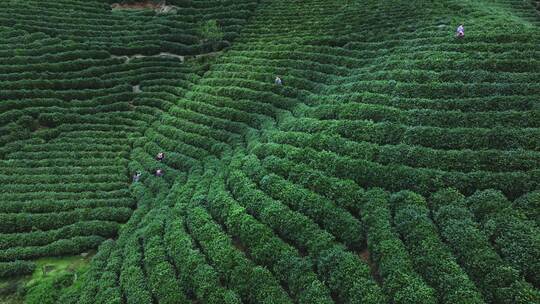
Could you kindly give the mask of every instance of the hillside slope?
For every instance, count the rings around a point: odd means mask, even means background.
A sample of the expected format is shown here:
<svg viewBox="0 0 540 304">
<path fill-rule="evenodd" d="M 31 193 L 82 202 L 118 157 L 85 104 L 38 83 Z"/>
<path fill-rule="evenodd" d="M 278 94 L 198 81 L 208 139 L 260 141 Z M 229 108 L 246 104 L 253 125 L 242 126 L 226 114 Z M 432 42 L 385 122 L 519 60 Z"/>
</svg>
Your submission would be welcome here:
<svg viewBox="0 0 540 304">
<path fill-rule="evenodd" d="M 0 276 L 9 277 L 33 272 L 32 260 L 40 257 L 81 253 L 101 245 L 84 275 L 53 278 L 29 289 L 27 300 L 55 303 L 540 303 L 540 265 L 540 33 L 538 12 L 519 1 L 247 1 L 171 1 L 179 7 L 176 14 L 158 15 L 150 11 L 112 11 L 104 2 L 58 1 L 4 2 L 0 22 L 2 38 L 0 141 L 0 180 Z M 465 24 L 465 39 L 454 38 L 456 25 Z M 210 39 L 204 28 L 215 21 L 219 28 Z M 130 175 L 142 171 L 141 181 L 130 183 Z M 183 56 L 184 60 L 156 55 L 165 52 Z M 162 163 L 153 158 L 159 151 L 166 154 Z M 281 86 L 272 83 L 277 74 L 284 80 Z M 164 177 L 153 176 L 155 169 L 164 169 Z"/>
</svg>

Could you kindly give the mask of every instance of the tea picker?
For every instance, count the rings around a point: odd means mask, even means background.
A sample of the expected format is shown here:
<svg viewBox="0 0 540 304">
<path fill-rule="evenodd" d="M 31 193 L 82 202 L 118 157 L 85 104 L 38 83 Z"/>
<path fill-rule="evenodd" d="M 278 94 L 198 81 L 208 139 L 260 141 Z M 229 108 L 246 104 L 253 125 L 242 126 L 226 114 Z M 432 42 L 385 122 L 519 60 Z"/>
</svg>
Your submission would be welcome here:
<svg viewBox="0 0 540 304">
<path fill-rule="evenodd" d="M 164 154 L 163 152 L 159 152 L 156 157 L 157 162 L 158 161 L 162 161 L 164 158 Z"/>
<path fill-rule="evenodd" d="M 133 182 L 137 182 L 139 181 L 141 176 L 142 176 L 142 173 L 138 172 L 134 175 L 133 176 Z"/>
<path fill-rule="evenodd" d="M 462 24 L 460 24 L 457 29 L 456 32 L 456 37 L 459 38 L 463 38 L 464 36 L 464 28 Z"/>
</svg>

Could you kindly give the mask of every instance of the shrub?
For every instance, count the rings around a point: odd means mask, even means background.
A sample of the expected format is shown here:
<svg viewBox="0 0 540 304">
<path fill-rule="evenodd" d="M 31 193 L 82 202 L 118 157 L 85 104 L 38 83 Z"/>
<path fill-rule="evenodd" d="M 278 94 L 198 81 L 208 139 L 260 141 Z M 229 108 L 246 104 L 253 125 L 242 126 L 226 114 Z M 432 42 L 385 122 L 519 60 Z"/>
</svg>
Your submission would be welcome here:
<svg viewBox="0 0 540 304">
<path fill-rule="evenodd" d="M 0 262 L 0 278 L 7 278 L 29 274 L 33 273 L 36 266 L 33 262 L 27 261 L 17 261 L 10 262 Z"/>
</svg>

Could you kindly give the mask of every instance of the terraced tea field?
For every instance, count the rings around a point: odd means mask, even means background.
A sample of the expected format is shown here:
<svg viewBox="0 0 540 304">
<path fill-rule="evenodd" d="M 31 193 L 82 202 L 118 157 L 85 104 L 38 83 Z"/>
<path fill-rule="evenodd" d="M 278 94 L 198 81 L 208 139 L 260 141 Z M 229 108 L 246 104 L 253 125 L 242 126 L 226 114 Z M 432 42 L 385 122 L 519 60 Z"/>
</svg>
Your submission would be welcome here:
<svg viewBox="0 0 540 304">
<path fill-rule="evenodd" d="M 540 303 L 540 14 L 535 1 L 497 0 L 458 1 L 348 0 L 181 0 L 116 3 L 104 0 L 3 0 L 0 9 L 0 303 L 243 303 L 247 304 L 312 303 L 470 304 L 483 303 Z M 463 23 L 466 36 L 457 39 L 454 30 Z"/>
</svg>

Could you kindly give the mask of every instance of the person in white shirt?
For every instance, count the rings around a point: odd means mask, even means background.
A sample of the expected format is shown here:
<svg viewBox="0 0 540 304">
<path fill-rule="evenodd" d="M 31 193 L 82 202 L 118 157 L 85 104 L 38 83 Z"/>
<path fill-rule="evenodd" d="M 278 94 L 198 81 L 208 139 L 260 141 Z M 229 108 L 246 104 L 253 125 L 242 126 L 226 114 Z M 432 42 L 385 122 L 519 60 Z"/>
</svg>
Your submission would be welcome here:
<svg viewBox="0 0 540 304">
<path fill-rule="evenodd" d="M 164 158 L 164 154 L 163 152 L 159 152 L 156 157 L 157 162 L 158 161 L 162 161 Z"/>
<path fill-rule="evenodd" d="M 143 175 L 139 172 L 137 172 L 133 177 L 133 182 L 137 182 L 141 179 L 139 178 Z"/>
<path fill-rule="evenodd" d="M 456 32 L 456 37 L 459 38 L 463 38 L 464 36 L 464 28 L 462 24 L 460 24 L 457 29 Z"/>
</svg>

